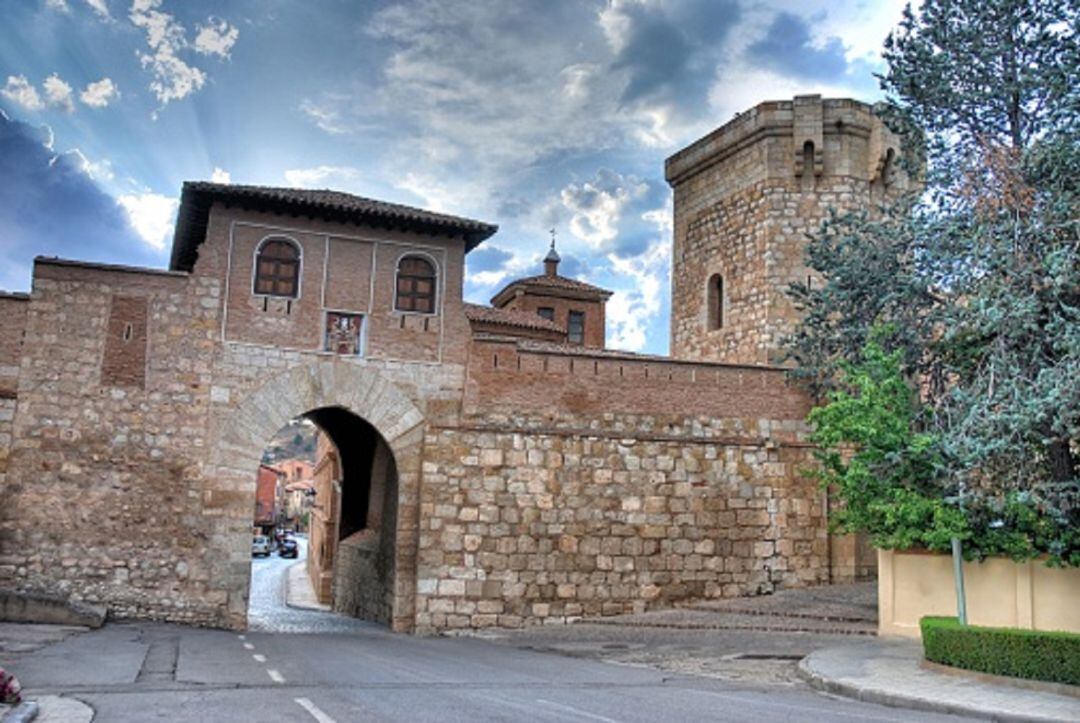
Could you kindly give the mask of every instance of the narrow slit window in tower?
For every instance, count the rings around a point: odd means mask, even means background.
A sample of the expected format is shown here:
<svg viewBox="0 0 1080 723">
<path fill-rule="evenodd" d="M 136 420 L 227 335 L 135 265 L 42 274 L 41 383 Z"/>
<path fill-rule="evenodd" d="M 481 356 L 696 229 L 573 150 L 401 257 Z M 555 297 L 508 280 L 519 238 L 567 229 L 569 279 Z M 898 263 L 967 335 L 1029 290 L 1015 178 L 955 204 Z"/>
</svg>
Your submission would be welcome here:
<svg viewBox="0 0 1080 723">
<path fill-rule="evenodd" d="M 724 306 L 724 282 L 722 274 L 714 274 L 709 278 L 707 293 L 708 317 L 708 327 L 709 331 L 721 329 L 724 325 L 725 321 Z"/>
</svg>

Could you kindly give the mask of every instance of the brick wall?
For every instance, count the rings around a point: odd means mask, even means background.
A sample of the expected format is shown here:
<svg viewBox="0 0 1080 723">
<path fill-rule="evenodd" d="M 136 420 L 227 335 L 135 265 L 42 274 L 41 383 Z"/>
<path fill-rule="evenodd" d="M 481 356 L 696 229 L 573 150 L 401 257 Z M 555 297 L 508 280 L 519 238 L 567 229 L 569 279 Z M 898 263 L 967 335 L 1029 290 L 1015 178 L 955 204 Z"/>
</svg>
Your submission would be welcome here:
<svg viewBox="0 0 1080 723">
<path fill-rule="evenodd" d="M 515 297 L 504 308 L 536 313 L 539 308 L 546 307 L 554 310 L 554 322 L 565 329 L 568 329 L 569 312 L 574 311 L 584 312 L 585 317 L 583 345 L 592 348 L 604 348 L 606 339 L 605 303 L 598 301 L 571 299 L 546 296 L 535 292 L 532 292 Z"/>
<path fill-rule="evenodd" d="M 364 313 L 365 356 L 372 359 L 432 362 L 461 362 L 470 332 L 461 304 L 464 263 L 464 240 L 372 229 L 228 208 L 218 205 L 211 212 L 206 241 L 200 248 L 195 274 L 227 280 L 227 311 L 221 337 L 227 341 L 321 353 L 323 349 L 326 311 Z M 302 249 L 301 281 L 298 299 L 286 299 L 253 294 L 253 265 L 259 245 L 268 238 L 287 238 Z M 401 256 L 419 254 L 436 266 L 438 274 L 437 308 L 434 314 L 405 313 L 394 310 L 395 273 Z"/>
<path fill-rule="evenodd" d="M 784 370 L 776 368 L 680 362 L 660 357 L 647 358 L 607 353 L 570 353 L 547 351 L 540 344 L 532 351 L 528 345 L 482 339 L 472 344 L 464 405 L 466 413 L 513 412 L 520 410 L 557 417 L 567 413 L 584 420 L 586 414 L 601 419 L 608 413 L 647 415 L 700 415 L 699 425 L 721 420 L 730 420 L 732 433 L 793 435 L 810 408 L 808 398 L 787 384 Z M 758 429 L 759 420 L 768 420 L 766 430 Z"/>
</svg>

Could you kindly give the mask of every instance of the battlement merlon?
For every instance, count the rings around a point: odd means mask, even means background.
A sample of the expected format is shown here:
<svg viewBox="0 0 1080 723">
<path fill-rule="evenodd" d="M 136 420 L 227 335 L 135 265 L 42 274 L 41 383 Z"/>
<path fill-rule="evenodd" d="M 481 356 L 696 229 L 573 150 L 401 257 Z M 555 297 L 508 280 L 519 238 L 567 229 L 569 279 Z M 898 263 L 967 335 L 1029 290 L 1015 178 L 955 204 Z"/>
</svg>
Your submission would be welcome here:
<svg viewBox="0 0 1080 723">
<path fill-rule="evenodd" d="M 901 146 L 899 138 L 888 129 L 869 104 L 851 99 L 822 99 L 820 95 L 806 95 L 783 101 L 766 101 L 744 112 L 711 133 L 669 157 L 665 162 L 665 178 L 672 188 L 756 144 L 772 139 L 784 142 L 786 147 L 781 153 L 769 153 L 769 162 L 753 166 L 760 175 L 759 181 L 769 178 L 789 178 L 809 173 L 816 175 L 845 175 L 873 182 L 890 166 L 890 159 L 899 157 Z M 865 158 L 828 157 L 829 139 L 843 135 L 868 139 L 868 152 Z M 805 157 L 812 143 L 812 158 Z"/>
</svg>

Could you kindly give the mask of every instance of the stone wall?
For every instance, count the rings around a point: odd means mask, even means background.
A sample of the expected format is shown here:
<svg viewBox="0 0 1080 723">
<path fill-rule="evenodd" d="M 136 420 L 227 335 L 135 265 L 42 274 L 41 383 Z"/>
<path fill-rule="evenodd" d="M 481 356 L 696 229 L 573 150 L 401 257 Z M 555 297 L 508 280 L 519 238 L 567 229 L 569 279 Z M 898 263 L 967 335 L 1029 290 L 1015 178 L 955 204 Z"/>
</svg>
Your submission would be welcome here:
<svg viewBox="0 0 1080 723">
<path fill-rule="evenodd" d="M 27 362 L 19 380 L 8 504 L 0 515 L 0 585 L 108 604 L 111 615 L 241 627 L 245 621 L 255 472 L 266 441 L 291 417 L 328 406 L 340 406 L 368 420 L 386 441 L 396 470 L 397 488 L 373 489 L 368 528 L 342 543 L 336 556 L 335 607 L 390 623 L 397 630 L 524 624 L 670 604 L 681 599 L 754 593 L 829 580 L 829 560 L 820 494 L 797 470 L 809 460 L 802 426 L 807 400 L 785 386 L 782 369 L 693 363 L 524 342 L 475 341 L 467 348 L 469 367 L 357 358 L 221 340 L 222 281 L 214 278 L 40 262 L 27 315 Z M 115 297 L 139 299 L 146 309 L 145 378 L 102 378 L 106 347 L 142 338 L 115 319 Z"/>
<path fill-rule="evenodd" d="M 376 441 L 370 461 L 370 479 L 367 517 L 365 528 L 338 541 L 334 562 L 332 607 L 338 612 L 390 625 L 393 617 L 398 497 L 398 489 L 393 454 L 385 442 L 380 439 Z"/>
<path fill-rule="evenodd" d="M 0 586 L 70 596 L 74 599 L 108 605 L 112 617 L 152 617 L 205 624 L 218 623 L 227 594 L 213 577 L 211 560 L 221 552 L 209 544 L 207 515 L 199 496 L 200 465 L 206 450 L 205 426 L 211 381 L 213 339 L 220 292 L 215 282 L 191 280 L 184 274 L 142 272 L 39 260 L 35 268 L 34 291 L 27 305 L 25 336 L 9 467 L 0 517 Z M 112 299 L 119 289 L 127 297 L 139 299 L 146 310 L 148 356 L 142 370 L 144 385 L 129 377 L 111 378 L 105 374 L 107 345 L 125 345 L 124 325 L 110 325 Z M 250 518 L 244 536 L 250 545 Z"/>
<path fill-rule="evenodd" d="M 23 294 L 9 294 L 0 292 L 0 393 L 13 393 L 17 382 L 22 352 L 22 345 L 28 301 L 28 297 Z"/>
<path fill-rule="evenodd" d="M 703 427 L 699 419 L 607 415 L 604 419 L 565 417 L 554 424 L 545 418 L 493 416 L 471 420 L 475 427 L 431 429 L 426 437 L 416 625 L 421 630 L 467 627 L 508 626 L 567 620 L 579 616 L 633 612 L 696 597 L 722 597 L 770 592 L 777 587 L 827 582 L 828 559 L 822 498 L 814 483 L 798 475 L 810 458 L 806 445 L 765 440 L 731 442 L 726 424 Z"/>
<path fill-rule="evenodd" d="M 887 146 L 863 105 L 847 101 L 766 105 L 676 156 L 674 351 L 693 360 L 641 356 L 529 340 L 472 339 L 461 300 L 464 242 L 214 206 L 192 274 L 39 260 L 28 300 L 0 296 L 0 587 L 68 596 L 109 606 L 110 616 L 244 627 L 249 580 L 255 473 L 269 438 L 290 419 L 319 409 L 342 408 L 368 422 L 384 442 L 382 491 L 372 485 L 367 527 L 341 543 L 336 558 L 335 607 L 388 622 L 397 631 L 509 626 L 639 610 L 693 598 L 765 593 L 777 587 L 830 581 L 831 569 L 859 570 L 858 549 L 829 548 L 824 499 L 799 471 L 812 460 L 804 426 L 809 400 L 786 384 L 779 367 L 705 363 L 717 358 L 762 362 L 792 320 L 781 287 L 804 272 L 796 239 L 819 217 L 821 199 L 858 203 L 874 195 L 872 162 Z M 305 248 L 304 292 L 294 305 L 251 297 L 250 256 L 265 235 L 288 234 Z M 393 310 L 393 270 L 402 252 L 431 252 L 440 268 L 439 314 L 402 314 Z M 324 353 L 320 341 L 326 311 L 361 311 L 369 316 L 365 356 Z M 695 274 L 724 272 L 731 293 L 731 325 L 716 336 L 701 335 L 701 281 Z M 867 196 L 831 184 L 833 178 L 867 178 Z M 821 146 L 799 160 L 791 157 L 804 135 Z M 349 273 L 367 280 L 367 296 L 348 284 Z"/>
<path fill-rule="evenodd" d="M 10 450 L 13 438 L 13 425 L 17 402 L 16 397 L 28 297 L 22 294 L 12 294 L 0 293 L 0 489 L 5 489 Z"/>
<path fill-rule="evenodd" d="M 6 490 L 7 476 L 11 446 L 13 438 L 13 424 L 16 408 L 16 400 L 13 395 L 0 394 L 0 489 Z"/>
<path fill-rule="evenodd" d="M 823 494 L 800 471 L 813 461 L 803 421 L 808 401 L 786 383 L 783 369 L 680 362 L 608 352 L 565 353 L 557 347 L 487 340 L 474 342 L 469 364 L 463 419 L 456 425 L 432 425 L 425 437 L 417 605 L 417 629 L 526 625 L 592 615 L 631 612 L 693 598 L 760 594 L 781 587 L 828 582 L 830 565 Z"/>
</svg>

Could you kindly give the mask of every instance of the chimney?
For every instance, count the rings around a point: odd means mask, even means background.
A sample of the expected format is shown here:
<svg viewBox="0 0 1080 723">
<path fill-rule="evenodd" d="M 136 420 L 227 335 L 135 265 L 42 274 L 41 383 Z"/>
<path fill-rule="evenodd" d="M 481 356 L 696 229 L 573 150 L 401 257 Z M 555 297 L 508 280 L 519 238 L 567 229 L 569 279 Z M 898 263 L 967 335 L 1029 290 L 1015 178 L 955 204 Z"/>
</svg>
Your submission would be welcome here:
<svg viewBox="0 0 1080 723">
<path fill-rule="evenodd" d="M 553 231 L 551 246 L 544 260 L 545 275 L 548 277 L 553 277 L 557 275 L 557 268 L 561 259 L 555 248 L 554 232 Z"/>
</svg>

